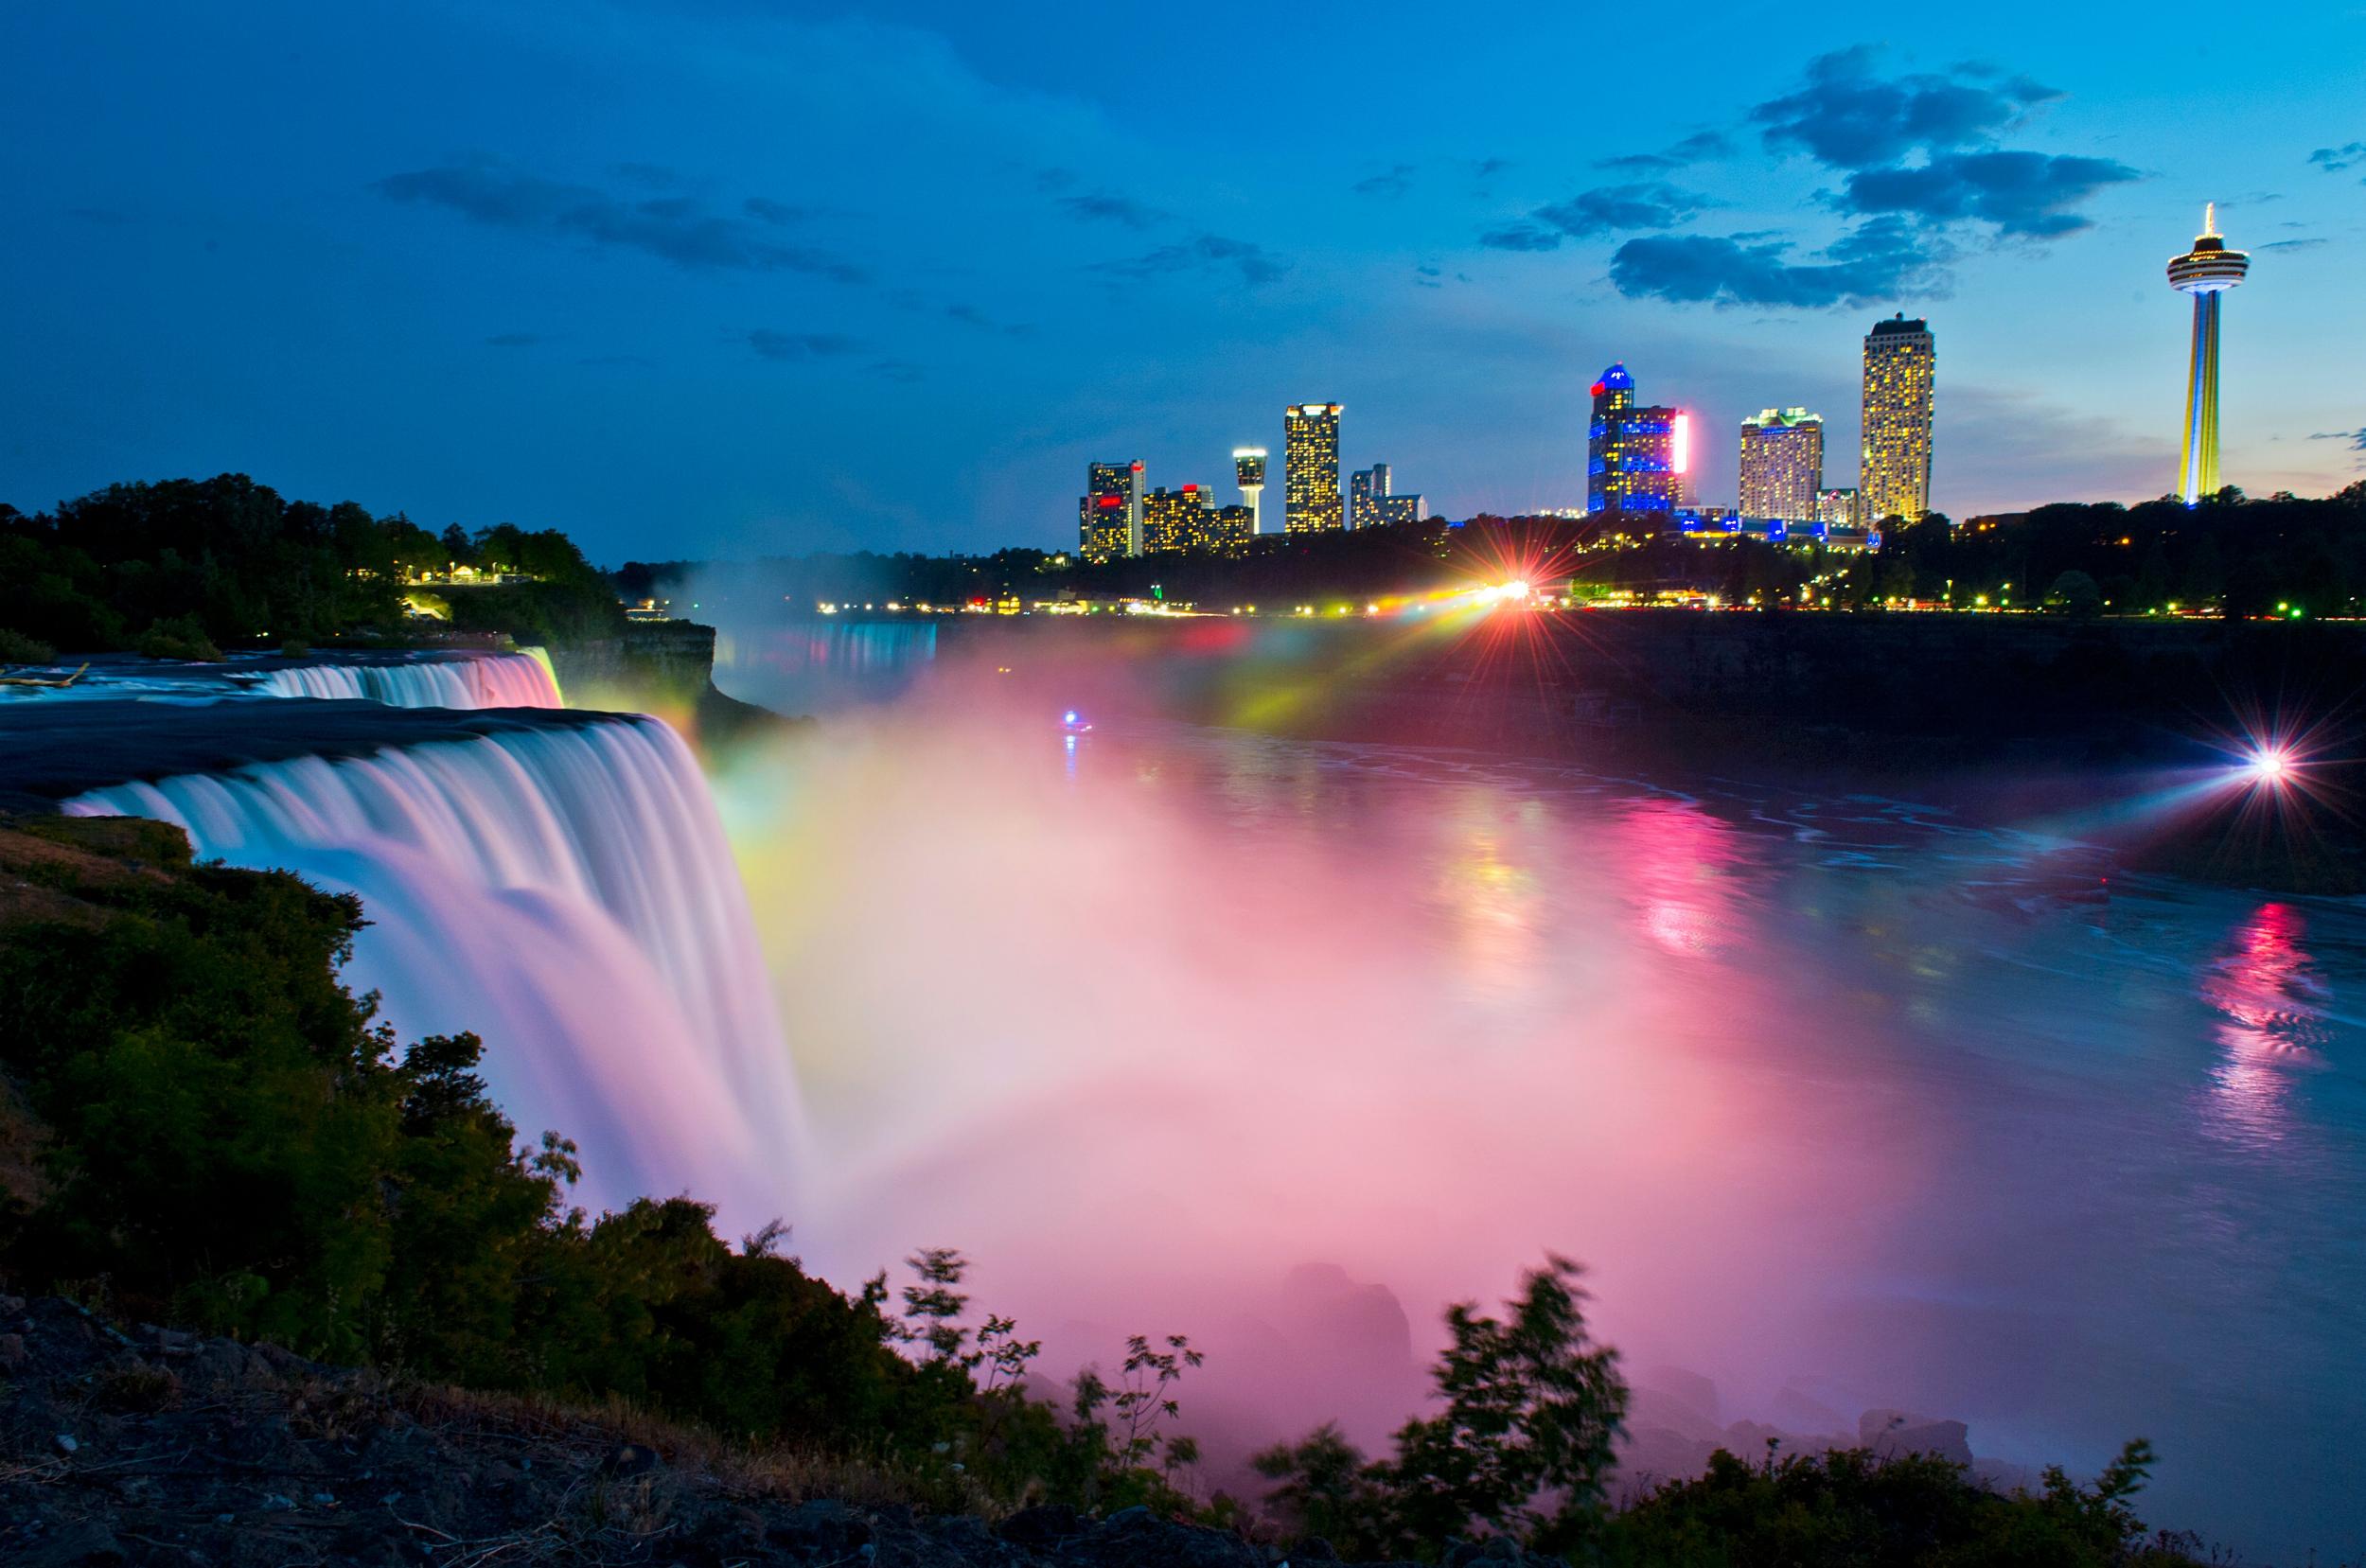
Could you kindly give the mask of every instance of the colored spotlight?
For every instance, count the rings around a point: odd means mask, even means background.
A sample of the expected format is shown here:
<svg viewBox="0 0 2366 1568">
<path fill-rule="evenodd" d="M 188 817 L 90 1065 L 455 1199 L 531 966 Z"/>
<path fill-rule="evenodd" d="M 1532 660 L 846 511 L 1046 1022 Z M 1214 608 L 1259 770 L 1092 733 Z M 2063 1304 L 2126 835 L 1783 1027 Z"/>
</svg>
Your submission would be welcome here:
<svg viewBox="0 0 2366 1568">
<path fill-rule="evenodd" d="M 2256 784 L 2274 784 L 2282 783 L 2288 775 L 2291 767 L 2291 759 L 2283 749 L 2272 748 L 2263 748 L 2252 752 L 2245 764 L 2245 773 Z"/>
</svg>

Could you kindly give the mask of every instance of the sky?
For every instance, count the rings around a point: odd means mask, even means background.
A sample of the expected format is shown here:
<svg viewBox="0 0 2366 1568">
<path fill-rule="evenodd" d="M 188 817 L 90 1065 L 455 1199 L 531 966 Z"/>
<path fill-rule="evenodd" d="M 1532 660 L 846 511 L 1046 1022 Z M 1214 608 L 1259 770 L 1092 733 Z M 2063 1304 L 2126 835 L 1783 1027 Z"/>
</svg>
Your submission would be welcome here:
<svg viewBox="0 0 2366 1568">
<path fill-rule="evenodd" d="M 1894 310 L 1928 318 L 1938 342 L 1934 504 L 1958 517 L 2060 499 L 2149 499 L 2173 486 L 2190 313 L 2162 269 L 2198 232 L 2205 200 L 2254 267 L 2225 310 L 2223 474 L 2251 492 L 2326 493 L 2366 473 L 2366 9 L 2353 0 L 2227 12 L 2200 4 L 1612 8 L 1068 4 L 1033 0 L 606 0 L 210 5 L 0 5 L 0 499 L 30 512 L 114 481 L 245 471 L 292 496 L 356 502 L 430 524 L 562 526 L 597 560 L 1070 545 L 1087 462 L 1142 458 L 1151 484 L 1225 484 L 1234 446 L 1280 447 L 1286 403 L 1340 401 L 1345 467 L 1382 461 L 1447 517 L 1582 504 L 1587 387 L 1610 361 L 1627 363 L 1643 397 L 1694 413 L 1697 496 L 1730 502 L 1740 417 L 1800 404 L 1827 416 L 1827 484 L 1853 484 L 1862 335 Z"/>
</svg>

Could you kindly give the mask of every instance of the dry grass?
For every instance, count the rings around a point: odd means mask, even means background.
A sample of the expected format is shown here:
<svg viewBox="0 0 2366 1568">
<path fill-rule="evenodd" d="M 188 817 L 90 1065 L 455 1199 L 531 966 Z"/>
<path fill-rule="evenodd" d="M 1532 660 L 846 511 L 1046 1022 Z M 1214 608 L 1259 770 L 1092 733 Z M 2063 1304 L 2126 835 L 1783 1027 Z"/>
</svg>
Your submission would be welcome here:
<svg viewBox="0 0 2366 1568">
<path fill-rule="evenodd" d="M 544 1394 L 490 1392 L 394 1379 L 380 1385 L 385 1402 L 433 1430 L 444 1440 L 464 1446 L 535 1441 L 563 1448 L 588 1463 L 604 1462 L 627 1448 L 644 1448 L 662 1457 L 670 1469 L 703 1476 L 725 1495 L 743 1501 L 776 1501 L 792 1505 L 813 1499 L 833 1499 L 859 1506 L 909 1506 L 943 1511 L 949 1506 L 942 1487 L 894 1466 L 784 1444 L 754 1445 L 656 1415 L 618 1397 L 595 1402 L 563 1401 Z M 972 1506 L 965 1498 L 949 1506 Z"/>
</svg>

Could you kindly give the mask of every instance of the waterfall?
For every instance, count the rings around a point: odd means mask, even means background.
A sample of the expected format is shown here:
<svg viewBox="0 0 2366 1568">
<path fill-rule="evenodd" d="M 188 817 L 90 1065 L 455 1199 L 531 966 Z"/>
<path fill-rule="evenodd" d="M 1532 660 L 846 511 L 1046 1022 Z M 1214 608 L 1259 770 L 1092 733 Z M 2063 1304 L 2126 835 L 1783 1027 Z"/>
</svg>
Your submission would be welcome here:
<svg viewBox="0 0 2366 1568">
<path fill-rule="evenodd" d="M 468 709 L 517 707 L 556 708 L 563 705 L 547 656 L 539 648 L 513 654 L 494 654 L 445 660 L 418 660 L 394 663 L 337 663 L 282 668 L 268 672 L 252 689 L 271 696 L 373 700 L 392 706 Z"/>
<path fill-rule="evenodd" d="M 787 1168 L 799 1140 L 797 1094 L 743 888 L 701 773 L 676 733 L 655 719 L 611 715 L 567 728 L 507 731 L 423 743 L 335 761 L 310 757 L 94 789 L 64 803 L 69 815 L 142 815 L 186 829 L 199 856 L 252 868 L 287 868 L 322 887 L 360 893 L 371 925 L 359 935 L 345 977 L 357 993 L 374 989 L 401 1039 L 472 1029 L 486 1040 L 486 1079 L 527 1139 L 551 1127 L 578 1139 L 587 1164 L 588 1198 L 602 1204 L 688 1189 L 752 1224 L 788 1210 Z"/>
<path fill-rule="evenodd" d="M 939 628 L 931 617 L 899 621 L 854 621 L 836 617 L 798 621 L 718 635 L 715 670 L 717 681 L 731 695 L 783 713 L 817 714 L 859 704 L 883 701 L 898 696 L 937 657 Z"/>
</svg>

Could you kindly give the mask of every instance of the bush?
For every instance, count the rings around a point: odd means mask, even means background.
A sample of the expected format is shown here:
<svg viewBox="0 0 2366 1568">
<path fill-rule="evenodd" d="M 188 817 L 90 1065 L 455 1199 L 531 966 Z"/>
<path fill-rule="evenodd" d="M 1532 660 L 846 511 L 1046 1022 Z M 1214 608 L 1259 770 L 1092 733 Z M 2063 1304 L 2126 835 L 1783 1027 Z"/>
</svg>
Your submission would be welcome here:
<svg viewBox="0 0 2366 1568">
<path fill-rule="evenodd" d="M 57 651 L 49 644 L 7 627 L 0 627 L 0 664 L 45 664 L 54 661 Z"/>
<path fill-rule="evenodd" d="M 1704 1477 L 1666 1485 L 1609 1523 L 1603 1557 L 1616 1568 L 1655 1568 L 1671 1564 L 1812 1563 L 1881 1567 L 1917 1563 L 2042 1563 L 2066 1568 L 2168 1567 L 2194 1562 L 2191 1541 L 2146 1534 L 2127 1502 L 2140 1489 L 2154 1457 L 2147 1443 L 2130 1442 L 2091 1487 L 2078 1488 L 2058 1469 L 2049 1469 L 2038 1492 L 1999 1493 L 1979 1484 L 1958 1463 L 1928 1454 L 1881 1459 L 1863 1449 L 1749 1464 L 1720 1450 Z"/>
<path fill-rule="evenodd" d="M 201 620 L 194 614 L 154 621 L 135 643 L 136 651 L 149 658 L 202 661 L 220 661 L 224 657 L 208 636 Z"/>
</svg>

